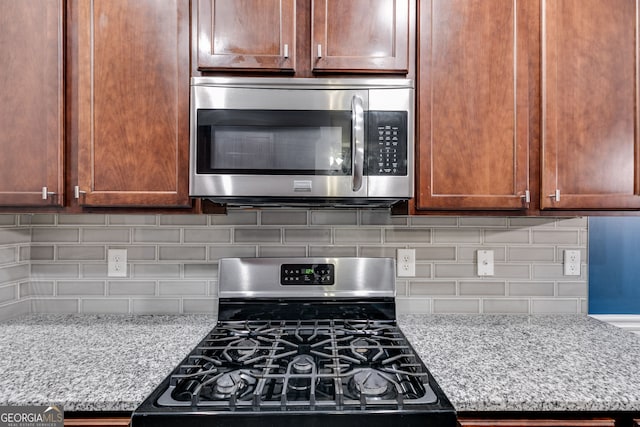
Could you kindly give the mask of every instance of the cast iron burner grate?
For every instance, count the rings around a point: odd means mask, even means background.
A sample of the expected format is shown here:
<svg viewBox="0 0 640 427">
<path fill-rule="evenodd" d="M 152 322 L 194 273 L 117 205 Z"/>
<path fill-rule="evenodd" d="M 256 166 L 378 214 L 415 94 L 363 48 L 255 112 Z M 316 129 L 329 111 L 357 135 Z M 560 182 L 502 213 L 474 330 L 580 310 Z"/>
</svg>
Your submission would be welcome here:
<svg viewBox="0 0 640 427">
<path fill-rule="evenodd" d="M 171 375 L 168 389 L 158 399 L 158 406 L 183 406 L 233 411 L 313 411 L 318 409 L 337 410 L 400 409 L 415 405 L 435 403 L 438 399 L 429 385 L 429 374 L 393 320 L 340 320 L 328 319 L 303 321 L 221 321 Z"/>
</svg>

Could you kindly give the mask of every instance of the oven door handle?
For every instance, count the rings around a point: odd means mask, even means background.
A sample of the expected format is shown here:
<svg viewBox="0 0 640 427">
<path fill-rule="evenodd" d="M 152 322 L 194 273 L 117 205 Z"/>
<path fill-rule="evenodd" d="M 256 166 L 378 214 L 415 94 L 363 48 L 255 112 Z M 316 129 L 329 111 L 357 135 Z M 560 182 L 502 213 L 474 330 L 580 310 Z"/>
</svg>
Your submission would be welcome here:
<svg viewBox="0 0 640 427">
<path fill-rule="evenodd" d="M 364 161 L 364 111 L 362 98 L 355 94 L 352 99 L 352 133 L 351 137 L 352 141 L 352 190 L 355 192 L 360 190 L 362 186 Z"/>
</svg>

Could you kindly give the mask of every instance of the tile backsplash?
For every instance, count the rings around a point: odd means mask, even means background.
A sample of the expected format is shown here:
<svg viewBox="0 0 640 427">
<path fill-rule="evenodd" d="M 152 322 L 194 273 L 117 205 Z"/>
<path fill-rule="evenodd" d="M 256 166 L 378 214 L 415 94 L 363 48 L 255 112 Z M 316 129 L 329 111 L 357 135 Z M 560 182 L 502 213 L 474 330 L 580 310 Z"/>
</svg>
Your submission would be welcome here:
<svg viewBox="0 0 640 427">
<path fill-rule="evenodd" d="M 237 209 L 226 215 L 64 215 L 60 214 L 0 215 L 0 319 L 29 312 L 82 313 L 215 313 L 217 262 L 222 257 L 342 256 L 395 257 L 396 248 L 416 248 L 416 278 L 397 278 L 397 303 L 399 312 L 431 313 L 587 313 L 587 218 L 391 216 L 387 210 Z M 128 270 L 126 278 L 107 278 L 107 249 L 127 249 Z M 583 262 L 580 277 L 563 276 L 563 249 L 581 249 Z M 478 249 L 494 250 L 495 276 L 477 277 L 475 262 Z"/>
</svg>

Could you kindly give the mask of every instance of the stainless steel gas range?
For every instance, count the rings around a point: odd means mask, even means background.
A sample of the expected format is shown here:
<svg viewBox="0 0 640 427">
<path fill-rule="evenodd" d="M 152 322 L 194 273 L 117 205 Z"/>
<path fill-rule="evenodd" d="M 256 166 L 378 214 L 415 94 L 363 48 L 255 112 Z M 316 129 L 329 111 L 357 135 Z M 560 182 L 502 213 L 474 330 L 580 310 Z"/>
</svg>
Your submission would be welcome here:
<svg viewBox="0 0 640 427">
<path fill-rule="evenodd" d="M 227 258 L 219 262 L 219 312 L 217 325 L 136 410 L 132 418 L 132 427 L 185 426 L 344 426 L 356 423 L 370 427 L 394 426 L 413 427 L 421 426 L 455 427 L 456 415 L 451 404 L 396 324 L 395 309 L 395 265 L 393 259 L 383 258 Z"/>
</svg>

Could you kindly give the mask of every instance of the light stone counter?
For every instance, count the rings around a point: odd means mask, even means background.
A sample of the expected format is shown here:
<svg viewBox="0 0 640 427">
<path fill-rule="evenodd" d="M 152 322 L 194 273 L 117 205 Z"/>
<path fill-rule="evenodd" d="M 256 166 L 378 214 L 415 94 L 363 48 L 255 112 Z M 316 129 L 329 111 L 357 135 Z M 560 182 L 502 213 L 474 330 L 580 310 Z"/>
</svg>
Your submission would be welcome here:
<svg viewBox="0 0 640 427">
<path fill-rule="evenodd" d="M 640 411 L 640 337 L 594 319 L 578 315 L 547 316 L 479 315 L 406 315 L 399 318 L 401 328 L 458 411 Z M 211 316 L 32 315 L 0 323 L 0 405 L 48 404 L 53 403 L 63 404 L 65 411 L 132 411 L 173 369 L 216 323 Z"/>
</svg>

